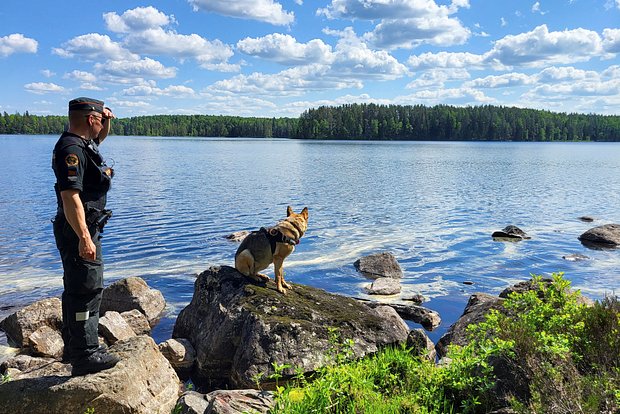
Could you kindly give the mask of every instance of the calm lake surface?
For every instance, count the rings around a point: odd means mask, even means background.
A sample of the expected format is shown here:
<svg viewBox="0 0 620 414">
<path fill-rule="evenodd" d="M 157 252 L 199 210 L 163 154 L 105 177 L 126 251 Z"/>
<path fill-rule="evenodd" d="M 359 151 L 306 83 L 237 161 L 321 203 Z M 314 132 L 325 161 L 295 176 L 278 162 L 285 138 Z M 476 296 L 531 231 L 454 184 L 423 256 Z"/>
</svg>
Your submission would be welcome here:
<svg viewBox="0 0 620 414">
<path fill-rule="evenodd" d="M 116 172 L 108 206 L 115 212 L 104 233 L 105 285 L 124 277 L 139 276 L 163 293 L 168 303 L 166 314 L 152 334 L 158 342 L 170 337 L 176 315 L 191 300 L 195 276 L 212 265 L 233 265 L 237 244 L 223 238 L 234 231 L 256 229 L 274 224 L 285 216 L 287 204 L 299 211 L 307 205 L 310 212 L 308 233 L 284 264 L 287 279 L 349 296 L 368 297 L 362 289 L 371 282 L 356 272 L 352 262 L 365 255 L 389 250 L 396 255 L 404 271 L 402 295 L 379 300 L 399 301 L 418 292 L 427 298 L 426 306 L 441 313 L 443 325 L 429 336 L 435 341 L 460 316 L 470 294 L 478 291 L 497 294 L 506 287 L 531 275 L 563 271 L 576 287 L 595 299 L 620 290 L 620 250 L 592 250 L 582 246 L 577 237 L 589 228 L 608 223 L 620 223 L 620 143 L 347 142 L 264 139 L 109 137 L 100 149 Z M 58 136 L 0 136 L 0 318 L 7 316 L 13 306 L 27 304 L 41 298 L 60 295 L 62 288 L 62 268 L 53 240 L 51 222 L 56 208 L 50 155 Z M 514 223 L 532 236 L 531 240 L 514 243 L 492 241 L 491 232 Z M 574 262 L 562 259 L 566 254 L 585 254 L 590 260 Z M 585 214 L 597 218 L 592 224 L 577 219 Z"/>
</svg>

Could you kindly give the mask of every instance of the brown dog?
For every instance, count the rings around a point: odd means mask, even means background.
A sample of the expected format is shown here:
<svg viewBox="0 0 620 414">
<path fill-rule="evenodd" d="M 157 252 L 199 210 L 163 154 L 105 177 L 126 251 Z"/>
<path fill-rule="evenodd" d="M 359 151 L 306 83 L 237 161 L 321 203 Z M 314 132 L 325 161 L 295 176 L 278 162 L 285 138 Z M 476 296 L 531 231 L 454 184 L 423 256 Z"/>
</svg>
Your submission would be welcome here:
<svg viewBox="0 0 620 414">
<path fill-rule="evenodd" d="M 288 205 L 286 218 L 272 227 L 260 229 L 249 234 L 242 242 L 235 255 L 235 267 L 238 271 L 254 280 L 261 282 L 269 280 L 268 276 L 257 272 L 265 269 L 273 262 L 274 270 L 277 292 L 286 293 L 286 289 L 291 289 L 290 285 L 284 281 L 283 260 L 290 255 L 307 229 L 308 217 L 308 208 L 306 207 L 298 214 L 293 212 L 292 208 Z"/>
</svg>

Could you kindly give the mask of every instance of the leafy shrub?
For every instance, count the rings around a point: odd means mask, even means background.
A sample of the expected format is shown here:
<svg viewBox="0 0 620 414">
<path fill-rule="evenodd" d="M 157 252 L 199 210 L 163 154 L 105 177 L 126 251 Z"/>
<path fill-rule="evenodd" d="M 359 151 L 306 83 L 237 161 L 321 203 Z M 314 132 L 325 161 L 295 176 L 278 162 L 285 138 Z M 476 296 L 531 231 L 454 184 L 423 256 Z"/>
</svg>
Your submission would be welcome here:
<svg viewBox="0 0 620 414">
<path fill-rule="evenodd" d="M 295 386 L 278 387 L 273 413 L 296 413 L 407 414 L 484 413 L 509 404 L 519 413 L 620 413 L 620 304 L 616 298 L 608 298 L 589 307 L 581 303 L 579 292 L 570 291 L 570 282 L 560 273 L 554 275 L 551 283 L 545 283 L 540 276 L 532 276 L 533 289 L 522 293 L 513 293 L 504 301 L 504 309 L 490 311 L 485 321 L 469 328 L 470 341 L 465 347 L 450 346 L 446 358 L 450 363 L 437 365 L 412 354 L 404 347 L 387 348 L 360 361 L 349 362 L 351 343 L 345 340 L 333 354 L 334 363 L 320 369 L 311 382 L 299 371 Z"/>
</svg>

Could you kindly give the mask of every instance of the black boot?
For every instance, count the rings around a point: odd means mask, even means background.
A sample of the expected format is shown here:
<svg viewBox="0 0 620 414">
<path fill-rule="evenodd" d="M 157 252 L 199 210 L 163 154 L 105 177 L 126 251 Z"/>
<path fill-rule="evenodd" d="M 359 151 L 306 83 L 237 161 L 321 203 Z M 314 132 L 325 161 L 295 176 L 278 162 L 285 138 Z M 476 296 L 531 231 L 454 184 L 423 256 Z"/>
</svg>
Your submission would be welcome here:
<svg viewBox="0 0 620 414">
<path fill-rule="evenodd" d="M 120 360 L 119 358 L 105 351 L 99 351 L 99 350 L 89 355 L 72 361 L 72 376 L 79 376 L 99 372 L 114 367 Z"/>
</svg>

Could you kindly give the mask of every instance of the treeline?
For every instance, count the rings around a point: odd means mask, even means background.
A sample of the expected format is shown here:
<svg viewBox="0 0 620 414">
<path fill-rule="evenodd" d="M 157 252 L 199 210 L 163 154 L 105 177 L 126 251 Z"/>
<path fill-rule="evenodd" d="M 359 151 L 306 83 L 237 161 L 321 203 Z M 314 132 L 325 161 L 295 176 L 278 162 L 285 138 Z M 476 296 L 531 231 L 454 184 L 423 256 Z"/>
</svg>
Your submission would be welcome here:
<svg viewBox="0 0 620 414">
<path fill-rule="evenodd" d="M 472 140 L 499 141 L 571 141 L 575 140 L 594 141 L 620 141 L 620 116 L 611 116 L 556 113 L 540 110 L 491 106 L 457 107 L 441 105 L 430 107 L 419 105 L 411 106 L 364 104 L 353 104 L 336 107 L 328 107 L 324 106 L 306 111 L 300 117 L 296 137 L 312 139 L 413 140 L 467 141 Z"/>
<path fill-rule="evenodd" d="M 283 138 L 363 140 L 417 140 L 468 141 L 472 140 L 507 141 L 620 141 L 620 116 L 556 113 L 548 111 L 496 106 L 457 107 L 442 105 L 431 107 L 419 105 L 412 106 L 363 104 L 351 104 L 334 107 L 324 106 L 306 111 L 298 118 L 268 118 L 202 115 L 167 115 L 145 116 L 117 119 L 112 124 L 112 134 L 119 135 L 214 137 L 274 137 Z M 8 114 L 4 112 L 0 117 L 0 134 L 61 134 L 67 127 L 67 116 L 37 116 L 26 114 Z"/>
<path fill-rule="evenodd" d="M 116 135 L 162 136 L 217 137 L 269 137 L 286 138 L 294 136 L 298 120 L 294 118 L 263 118 L 228 116 L 196 115 L 157 115 L 115 119 L 112 124 L 111 134 Z M 28 113 L 23 114 L 9 114 L 5 112 L 0 115 L 0 134 L 60 134 L 68 128 L 68 116 L 35 116 Z"/>
<path fill-rule="evenodd" d="M 265 137 L 286 138 L 294 136 L 298 120 L 294 118 L 264 118 L 229 116 L 195 115 L 158 115 L 116 119 L 112 125 L 112 133 L 116 135 L 168 136 L 211 137 Z"/>
</svg>

